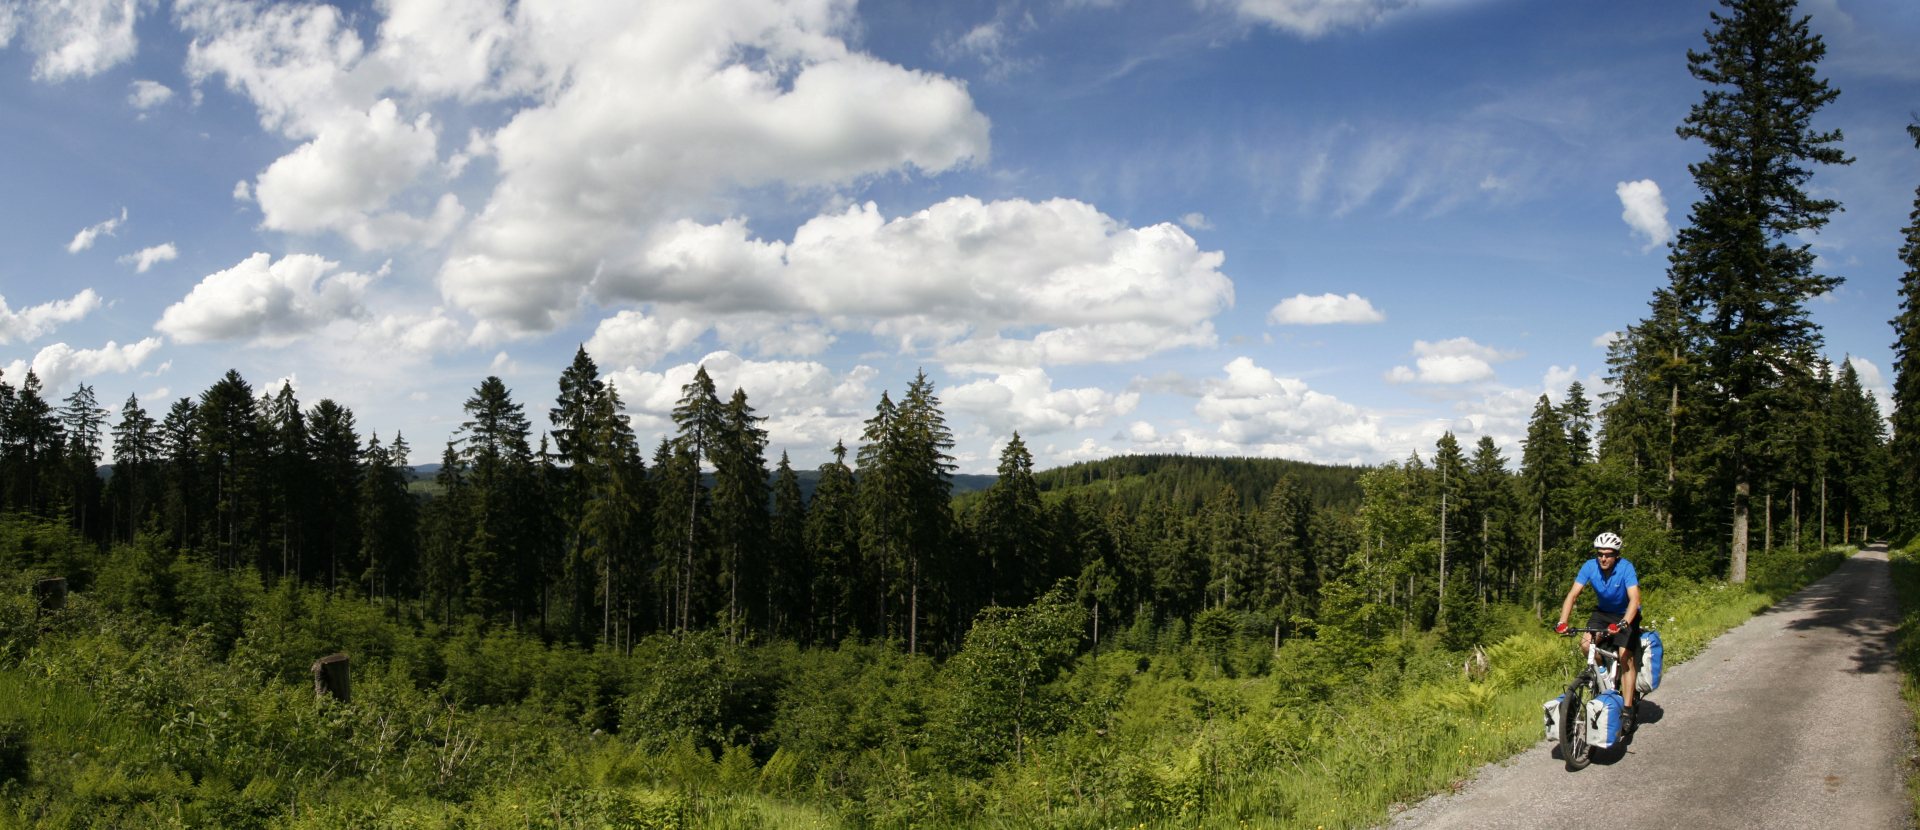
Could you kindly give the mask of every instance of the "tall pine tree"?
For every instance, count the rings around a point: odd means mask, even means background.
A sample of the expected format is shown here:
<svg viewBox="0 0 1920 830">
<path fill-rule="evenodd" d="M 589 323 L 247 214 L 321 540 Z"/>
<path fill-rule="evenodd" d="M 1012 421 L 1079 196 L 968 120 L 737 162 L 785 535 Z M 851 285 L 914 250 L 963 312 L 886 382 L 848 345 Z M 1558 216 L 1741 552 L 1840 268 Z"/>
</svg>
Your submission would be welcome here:
<svg viewBox="0 0 1920 830">
<path fill-rule="evenodd" d="M 1814 130 L 1812 117 L 1839 94 L 1814 72 L 1826 49 L 1790 0 L 1721 0 L 1726 13 L 1713 12 L 1704 52 L 1688 51 L 1689 71 L 1709 86 L 1676 132 L 1706 144 L 1707 158 L 1688 167 L 1701 194 L 1676 241 L 1668 269 L 1673 290 L 1697 316 L 1692 322 L 1703 330 L 1703 371 L 1709 379 L 1707 405 L 1724 438 L 1719 454 L 1720 469 L 1731 490 L 1732 515 L 1730 579 L 1745 581 L 1751 499 L 1761 444 L 1781 413 L 1783 378 L 1806 371 L 1821 338 L 1803 303 L 1838 286 L 1840 279 L 1814 272 L 1815 256 L 1801 235 L 1821 229 L 1840 204 L 1807 193 L 1813 164 L 1848 164 L 1851 160 L 1838 148 L 1841 132 Z"/>
<path fill-rule="evenodd" d="M 1911 538 L 1920 533 L 1920 187 L 1917 187 L 1909 224 L 1905 229 L 1899 256 L 1905 268 L 1900 284 L 1900 313 L 1891 321 L 1894 331 L 1894 384 L 1891 446 L 1892 510 L 1904 536 Z M 1907 126 L 1908 133 L 1920 148 L 1920 124 Z"/>
</svg>

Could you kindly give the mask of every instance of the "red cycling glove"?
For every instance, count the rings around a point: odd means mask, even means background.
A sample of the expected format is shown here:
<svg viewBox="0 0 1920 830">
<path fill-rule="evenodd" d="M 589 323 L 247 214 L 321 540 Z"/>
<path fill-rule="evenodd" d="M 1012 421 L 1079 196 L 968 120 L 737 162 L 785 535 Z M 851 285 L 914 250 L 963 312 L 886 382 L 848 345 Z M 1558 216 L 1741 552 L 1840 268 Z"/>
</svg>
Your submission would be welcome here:
<svg viewBox="0 0 1920 830">
<path fill-rule="evenodd" d="M 1608 623 L 1607 630 L 1610 635 L 1618 634 L 1620 630 L 1620 625 L 1617 623 Z"/>
<path fill-rule="evenodd" d="M 1557 634 L 1565 634 L 1568 629 L 1568 624 L 1564 622 L 1561 622 L 1556 624 L 1554 629 Z"/>
</svg>

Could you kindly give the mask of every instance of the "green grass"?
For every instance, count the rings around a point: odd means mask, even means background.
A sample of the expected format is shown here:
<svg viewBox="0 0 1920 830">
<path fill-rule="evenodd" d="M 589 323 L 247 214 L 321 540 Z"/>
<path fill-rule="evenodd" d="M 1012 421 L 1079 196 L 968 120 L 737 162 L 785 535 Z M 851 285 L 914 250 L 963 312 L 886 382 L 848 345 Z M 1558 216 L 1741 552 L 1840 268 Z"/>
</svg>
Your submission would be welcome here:
<svg viewBox="0 0 1920 830">
<path fill-rule="evenodd" d="M 1901 619 L 1896 636 L 1896 657 L 1902 672 L 1902 693 L 1915 720 L 1916 730 L 1920 730 L 1920 543 L 1911 542 L 1904 548 L 1890 551 L 1889 557 L 1892 582 L 1900 607 Z M 1920 815 L 1920 767 L 1909 764 L 1906 781 L 1909 797 L 1915 808 L 1916 815 Z"/>
</svg>

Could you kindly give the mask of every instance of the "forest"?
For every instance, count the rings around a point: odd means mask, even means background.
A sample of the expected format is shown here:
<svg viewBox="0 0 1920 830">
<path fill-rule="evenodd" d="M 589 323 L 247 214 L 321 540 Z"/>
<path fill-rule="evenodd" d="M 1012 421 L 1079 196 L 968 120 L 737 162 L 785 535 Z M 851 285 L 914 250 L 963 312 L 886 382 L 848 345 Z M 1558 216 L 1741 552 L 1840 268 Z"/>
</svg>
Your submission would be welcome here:
<svg viewBox="0 0 1920 830">
<path fill-rule="evenodd" d="M 1688 65 L 1709 90 L 1678 130 L 1708 150 L 1692 170 L 1703 194 L 1670 252 L 1667 283 L 1610 346 L 1605 390 L 1574 385 L 1539 396 L 1518 454 L 1449 433 L 1402 460 L 1360 469 L 1264 459 L 1139 456 L 1041 470 L 1016 432 L 985 489 L 956 495 L 952 440 L 935 383 L 924 373 L 881 395 L 859 438 L 806 477 L 778 457 L 745 390 L 720 391 L 703 368 L 681 391 L 670 434 L 643 448 L 613 387 L 583 347 L 548 390 L 515 393 L 497 376 L 478 381 L 426 487 L 409 487 L 417 450 L 330 400 L 302 403 L 291 386 L 260 390 L 232 370 L 193 397 L 104 408 L 86 384 L 53 401 L 32 372 L 0 383 L 0 821 L 42 826 L 1034 826 L 1359 825 L 1537 739 L 1536 707 L 1568 656 L 1541 624 L 1599 530 L 1622 534 L 1676 659 L 1835 564 L 1847 546 L 1920 532 L 1920 194 L 1905 234 L 1892 418 L 1884 417 L 1850 360 L 1831 361 L 1805 303 L 1837 286 L 1802 239 L 1840 205 L 1808 193 L 1812 165 L 1847 163 L 1838 133 L 1814 130 L 1810 117 L 1836 94 L 1813 71 L 1825 47 L 1777 3 L 1735 3 Z M 351 661 L 351 696 L 315 700 L 309 664 L 338 651 Z M 71 593 L 60 608 L 35 598 L 43 578 L 63 578 Z M 536 434 L 528 407 L 544 408 L 553 429 Z"/>
</svg>

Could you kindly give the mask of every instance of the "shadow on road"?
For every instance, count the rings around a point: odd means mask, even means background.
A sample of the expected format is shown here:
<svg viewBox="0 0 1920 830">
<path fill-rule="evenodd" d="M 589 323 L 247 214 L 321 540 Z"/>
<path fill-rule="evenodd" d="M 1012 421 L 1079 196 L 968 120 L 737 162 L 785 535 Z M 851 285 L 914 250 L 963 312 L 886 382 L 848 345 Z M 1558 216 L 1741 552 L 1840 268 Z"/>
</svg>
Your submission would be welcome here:
<svg viewBox="0 0 1920 830">
<path fill-rule="evenodd" d="M 1896 620 L 1885 591 L 1873 592 L 1870 587 L 1876 582 L 1887 583 L 1889 566 L 1887 561 L 1856 556 L 1848 559 L 1828 577 L 1776 603 L 1758 616 L 1763 617 L 1785 614 L 1797 617 L 1786 624 L 1786 629 L 1804 636 L 1813 631 L 1837 631 L 1855 644 L 1851 673 L 1874 674 L 1895 670 L 1894 639 Z"/>
</svg>

